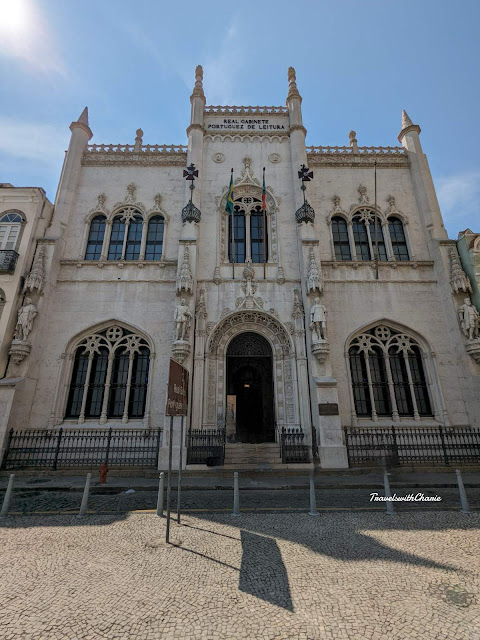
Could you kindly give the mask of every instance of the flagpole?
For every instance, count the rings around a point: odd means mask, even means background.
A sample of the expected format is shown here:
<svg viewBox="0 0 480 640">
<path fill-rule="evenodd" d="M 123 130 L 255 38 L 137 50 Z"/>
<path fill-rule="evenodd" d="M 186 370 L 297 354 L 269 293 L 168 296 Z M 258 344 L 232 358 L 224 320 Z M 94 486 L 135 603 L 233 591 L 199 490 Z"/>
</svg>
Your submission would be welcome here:
<svg viewBox="0 0 480 640">
<path fill-rule="evenodd" d="M 375 232 L 376 256 L 375 254 L 376 262 L 376 279 L 379 280 L 379 256 L 378 235 L 378 228 L 377 221 L 378 223 L 377 217 L 378 219 L 377 212 L 377 163 L 375 159 L 374 164 L 374 193 L 375 225 Z"/>
<path fill-rule="evenodd" d="M 263 263 L 264 279 L 266 279 L 266 208 L 265 185 L 265 167 L 263 167 L 263 187 L 262 198 L 263 220 Z"/>
<path fill-rule="evenodd" d="M 234 210 L 232 205 L 232 209 L 230 213 L 231 221 L 231 244 L 232 266 L 232 279 L 235 280 L 235 250 L 234 227 Z M 233 168 L 231 168 L 231 178 L 230 185 L 233 183 Z M 228 199 L 231 194 L 230 187 L 229 188 L 229 193 L 227 197 Z"/>
</svg>

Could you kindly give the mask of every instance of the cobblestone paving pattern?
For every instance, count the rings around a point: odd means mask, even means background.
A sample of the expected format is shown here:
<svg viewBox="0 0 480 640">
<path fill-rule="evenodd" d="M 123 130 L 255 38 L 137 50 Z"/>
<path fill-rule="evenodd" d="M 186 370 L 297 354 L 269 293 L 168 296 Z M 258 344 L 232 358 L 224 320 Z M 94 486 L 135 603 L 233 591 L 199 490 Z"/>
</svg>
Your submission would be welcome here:
<svg viewBox="0 0 480 640">
<path fill-rule="evenodd" d="M 37 491 L 18 491 L 14 492 L 10 508 L 12 512 L 23 513 L 58 511 L 74 511 L 79 509 L 83 492 L 75 491 Z M 302 490 L 248 490 L 240 491 L 241 508 L 248 510 L 309 510 L 309 496 L 307 488 Z M 92 494 L 89 499 L 89 510 L 97 513 L 118 512 L 156 508 L 157 495 L 155 491 L 137 491 L 130 494 L 124 492 L 106 495 Z M 374 489 L 331 489 L 316 491 L 317 508 L 360 509 L 385 511 L 385 503 L 370 502 L 370 494 Z M 181 503 L 184 510 L 228 510 L 233 508 L 233 490 L 187 490 L 182 492 Z M 395 508 L 400 511 L 453 508 L 460 509 L 460 503 L 458 489 L 391 489 L 398 495 L 415 494 L 421 492 L 428 496 L 440 495 L 443 500 L 438 503 L 413 502 L 407 503 L 396 503 Z M 467 491 L 470 508 L 480 510 L 480 489 L 470 487 Z M 177 493 L 175 488 L 172 492 L 172 508 L 176 508 Z M 0 491 L 0 505 L 4 495 Z M 378 488 L 379 495 L 383 495 L 383 490 Z"/>
<path fill-rule="evenodd" d="M 480 640 L 479 577 L 479 546 L 480 514 L 466 516 L 459 513 L 431 511 L 388 516 L 380 513 L 324 513 L 317 519 L 302 513 L 246 514 L 234 519 L 228 514 L 187 515 L 182 525 L 172 524 L 172 536 L 178 546 L 164 545 L 165 520 L 152 514 L 93 515 L 79 521 L 75 516 L 14 516 L 2 521 L 0 528 L 0 603 L 0 637 L 4 640 L 156 640 L 296 639 L 301 640 L 351 639 L 356 640 Z"/>
</svg>

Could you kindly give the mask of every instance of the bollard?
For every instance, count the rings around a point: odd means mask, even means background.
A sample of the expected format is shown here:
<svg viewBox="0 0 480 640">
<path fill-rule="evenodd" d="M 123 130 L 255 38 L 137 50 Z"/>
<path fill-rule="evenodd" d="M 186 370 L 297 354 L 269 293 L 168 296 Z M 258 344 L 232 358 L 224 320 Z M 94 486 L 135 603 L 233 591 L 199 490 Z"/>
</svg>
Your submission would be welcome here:
<svg viewBox="0 0 480 640">
<path fill-rule="evenodd" d="M 10 474 L 8 483 L 1 510 L 0 517 L 7 517 L 13 488 L 13 481 L 15 477 L 15 474 Z"/>
<path fill-rule="evenodd" d="M 164 472 L 161 472 L 159 476 L 159 486 L 157 502 L 157 509 L 156 513 L 158 517 L 163 517 L 164 492 Z"/>
<path fill-rule="evenodd" d="M 384 484 L 385 496 L 386 498 L 390 498 L 392 497 L 389 483 L 388 475 L 389 475 L 386 471 L 384 474 Z M 394 515 L 395 513 L 394 504 L 393 506 L 393 501 L 387 499 L 386 504 L 386 513 L 389 515 Z"/>
<path fill-rule="evenodd" d="M 462 478 L 460 469 L 456 469 L 457 481 L 459 490 L 461 505 L 462 507 L 461 512 L 465 514 L 469 514 L 471 513 Z"/>
<path fill-rule="evenodd" d="M 88 472 L 86 479 L 81 505 L 79 513 L 76 518 L 81 518 L 85 517 L 87 509 L 90 485 L 91 478 L 92 474 Z"/>
<path fill-rule="evenodd" d="M 233 508 L 232 517 L 241 515 L 240 511 L 239 502 L 239 474 L 238 472 L 234 472 L 234 503 Z"/>
<path fill-rule="evenodd" d="M 308 515 L 313 516 L 319 516 L 319 514 L 317 510 L 316 503 L 315 489 L 313 473 L 311 473 L 310 476 L 309 480 L 310 492 L 310 510 L 308 514 Z"/>
</svg>

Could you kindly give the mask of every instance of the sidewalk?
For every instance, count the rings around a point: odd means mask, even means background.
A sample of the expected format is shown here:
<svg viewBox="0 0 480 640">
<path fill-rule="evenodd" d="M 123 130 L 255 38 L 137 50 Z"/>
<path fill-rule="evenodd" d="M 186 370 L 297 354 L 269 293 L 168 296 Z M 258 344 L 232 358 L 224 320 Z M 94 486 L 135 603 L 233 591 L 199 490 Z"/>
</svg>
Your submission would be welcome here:
<svg viewBox="0 0 480 640">
<path fill-rule="evenodd" d="M 15 475 L 15 488 L 30 491 L 83 491 L 86 472 L 68 476 L 51 474 L 45 475 L 32 470 L 30 475 Z M 239 473 L 239 487 L 244 490 L 282 490 L 306 488 L 309 482 L 308 470 L 304 475 L 292 474 L 272 475 L 267 472 L 243 471 Z M 400 489 L 431 488 L 452 488 L 457 487 L 455 468 L 448 472 L 442 471 L 409 472 L 398 470 L 391 471 L 389 477 L 391 487 Z M 318 489 L 372 489 L 383 487 L 383 472 L 379 470 L 359 474 L 342 472 L 325 474 L 319 472 L 315 473 L 315 484 Z M 99 484 L 97 474 L 92 473 L 91 492 L 99 494 L 117 493 L 130 489 L 138 491 L 158 491 L 158 477 L 126 477 L 109 475 L 106 484 Z M 196 475 L 190 472 L 182 477 L 182 488 L 186 490 L 231 490 L 233 485 L 233 471 L 228 475 L 218 475 L 210 474 Z M 480 488 L 480 472 L 463 470 L 462 477 L 465 487 Z M 7 488 L 8 474 L 0 477 L 0 490 Z M 177 475 L 175 471 L 172 475 L 172 487 L 177 487 Z"/>
</svg>

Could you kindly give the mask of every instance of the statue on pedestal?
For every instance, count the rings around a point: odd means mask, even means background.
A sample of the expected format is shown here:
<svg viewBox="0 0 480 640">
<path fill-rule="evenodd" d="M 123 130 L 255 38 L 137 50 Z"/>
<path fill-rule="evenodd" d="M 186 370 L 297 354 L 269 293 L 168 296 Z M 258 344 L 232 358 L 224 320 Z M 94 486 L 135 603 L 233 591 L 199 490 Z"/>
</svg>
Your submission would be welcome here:
<svg viewBox="0 0 480 640">
<path fill-rule="evenodd" d="M 470 298 L 464 298 L 464 304 L 458 307 L 458 312 L 461 328 L 465 336 L 467 336 L 469 341 L 479 338 L 480 315 L 477 310 L 472 304 Z"/>
<path fill-rule="evenodd" d="M 14 339 L 26 342 L 29 334 L 31 333 L 33 326 L 33 322 L 38 313 L 35 305 L 33 304 L 31 299 L 28 296 L 25 300 L 24 304 L 18 311 L 16 327 L 15 328 Z"/>
<path fill-rule="evenodd" d="M 327 311 L 325 305 L 320 303 L 320 298 L 316 297 L 310 311 L 310 328 L 314 336 L 314 341 L 326 341 L 326 321 Z"/>
<path fill-rule="evenodd" d="M 188 332 L 191 324 L 192 314 L 183 297 L 181 303 L 176 306 L 174 318 L 176 323 L 175 332 L 175 341 L 185 341 L 188 336 Z"/>
</svg>

